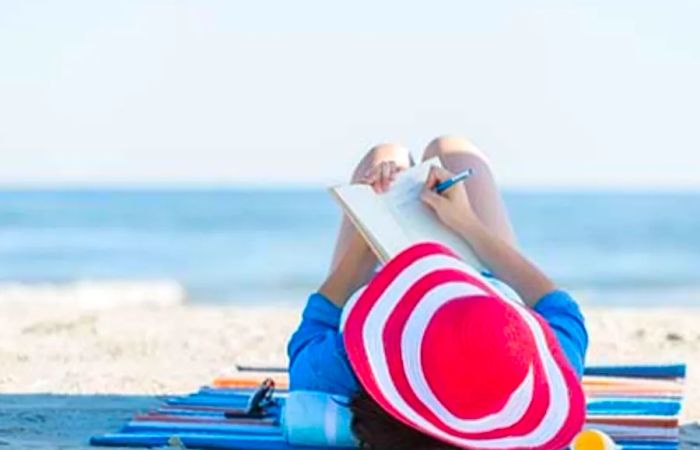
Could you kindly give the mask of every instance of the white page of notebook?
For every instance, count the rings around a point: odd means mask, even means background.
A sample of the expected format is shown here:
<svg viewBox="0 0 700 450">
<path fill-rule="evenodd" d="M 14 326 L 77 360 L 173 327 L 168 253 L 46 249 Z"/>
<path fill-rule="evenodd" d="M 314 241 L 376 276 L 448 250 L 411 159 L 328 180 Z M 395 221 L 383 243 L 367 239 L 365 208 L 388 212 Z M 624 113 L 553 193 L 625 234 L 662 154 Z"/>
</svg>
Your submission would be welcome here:
<svg viewBox="0 0 700 450">
<path fill-rule="evenodd" d="M 440 165 L 439 159 L 433 158 L 408 171 L 401 177 L 397 177 L 390 190 L 378 196 L 392 215 L 407 241 L 408 245 L 423 241 L 436 241 L 442 243 L 456 252 L 471 266 L 479 269 L 483 268 L 464 239 L 452 231 L 439 221 L 435 214 L 422 200 L 420 196 L 431 167 Z"/>
<path fill-rule="evenodd" d="M 483 269 L 483 266 L 474 255 L 468 244 L 460 237 L 443 225 L 431 210 L 422 202 L 420 195 L 431 166 L 441 166 L 438 158 L 433 158 L 398 175 L 388 192 L 377 195 L 369 185 L 351 185 L 334 188 L 335 193 L 340 197 L 346 208 L 351 210 L 350 216 L 373 246 L 378 248 L 381 257 L 385 260 L 394 256 L 407 247 L 415 243 L 425 241 L 434 241 L 444 244 L 459 254 L 468 264 L 477 269 Z"/>
<path fill-rule="evenodd" d="M 369 185 L 349 185 L 334 188 L 335 193 L 340 197 L 346 208 L 351 210 L 350 218 L 361 232 L 374 248 L 384 262 L 397 254 L 404 248 L 410 244 L 410 240 L 403 232 L 392 213 L 381 199 Z"/>
</svg>

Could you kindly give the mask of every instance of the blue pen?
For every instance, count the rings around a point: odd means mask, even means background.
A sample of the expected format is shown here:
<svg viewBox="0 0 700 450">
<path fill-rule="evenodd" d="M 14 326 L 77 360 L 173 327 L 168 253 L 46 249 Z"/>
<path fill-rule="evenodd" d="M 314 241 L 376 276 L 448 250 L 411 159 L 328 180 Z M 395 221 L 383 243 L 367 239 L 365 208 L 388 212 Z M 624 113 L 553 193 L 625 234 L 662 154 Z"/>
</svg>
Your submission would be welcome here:
<svg viewBox="0 0 700 450">
<path fill-rule="evenodd" d="M 441 182 L 435 186 L 435 191 L 439 194 L 443 192 L 451 187 L 456 184 L 467 179 L 474 174 L 474 169 L 469 168 L 462 172 L 448 179 Z"/>
</svg>

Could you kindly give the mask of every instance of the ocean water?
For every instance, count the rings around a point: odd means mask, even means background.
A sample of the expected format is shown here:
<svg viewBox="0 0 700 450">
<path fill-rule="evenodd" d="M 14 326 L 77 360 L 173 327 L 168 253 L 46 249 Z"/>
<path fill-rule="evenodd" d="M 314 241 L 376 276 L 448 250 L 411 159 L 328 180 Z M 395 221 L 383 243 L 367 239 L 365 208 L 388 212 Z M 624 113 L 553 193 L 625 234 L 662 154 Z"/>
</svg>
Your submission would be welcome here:
<svg viewBox="0 0 700 450">
<path fill-rule="evenodd" d="M 182 285 L 190 302 L 234 302 L 238 304 L 284 303 L 301 304 L 310 290 L 317 288 L 326 273 L 340 217 L 339 210 L 325 190 L 278 190 L 217 189 L 209 190 L 0 190 L 0 293 L 10 285 L 15 292 L 41 285 L 45 291 L 80 282 L 109 286 L 115 281 Z M 700 193 L 526 192 L 506 192 L 506 199 L 522 250 L 562 286 L 579 294 L 584 303 L 602 305 L 700 305 Z"/>
</svg>

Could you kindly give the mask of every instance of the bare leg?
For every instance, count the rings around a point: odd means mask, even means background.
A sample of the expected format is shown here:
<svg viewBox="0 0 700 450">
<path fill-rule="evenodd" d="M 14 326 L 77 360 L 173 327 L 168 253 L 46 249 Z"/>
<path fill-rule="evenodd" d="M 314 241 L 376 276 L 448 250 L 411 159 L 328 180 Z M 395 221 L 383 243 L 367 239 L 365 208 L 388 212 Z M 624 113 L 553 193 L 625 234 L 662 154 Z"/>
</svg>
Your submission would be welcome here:
<svg viewBox="0 0 700 450">
<path fill-rule="evenodd" d="M 457 173 L 472 167 L 476 173 L 464 183 L 470 201 L 475 212 L 484 225 L 502 239 L 514 246 L 516 245 L 516 237 L 501 195 L 498 188 L 488 161 L 484 153 L 468 140 L 460 137 L 443 136 L 432 140 L 425 150 L 423 160 L 437 156 L 445 168 L 453 173 Z"/>
<path fill-rule="evenodd" d="M 355 183 L 360 180 L 367 170 L 382 162 L 389 161 L 394 161 L 400 168 L 407 168 L 414 164 L 407 149 L 397 144 L 388 143 L 378 145 L 372 148 L 362 159 L 355 169 L 352 176 L 351 182 Z M 344 214 L 341 224 L 330 268 L 331 272 L 336 268 L 342 256 L 346 252 L 350 236 L 355 231 L 354 226 Z"/>
</svg>

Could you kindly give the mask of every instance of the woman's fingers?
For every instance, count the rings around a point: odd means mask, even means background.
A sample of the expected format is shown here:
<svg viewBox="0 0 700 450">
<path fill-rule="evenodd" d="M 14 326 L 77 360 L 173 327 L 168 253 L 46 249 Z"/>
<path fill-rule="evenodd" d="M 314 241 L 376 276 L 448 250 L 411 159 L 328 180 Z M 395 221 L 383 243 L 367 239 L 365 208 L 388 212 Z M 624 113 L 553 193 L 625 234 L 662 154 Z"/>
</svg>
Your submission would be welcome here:
<svg viewBox="0 0 700 450">
<path fill-rule="evenodd" d="M 391 162 L 386 162 L 381 164 L 381 190 L 384 191 L 388 190 L 390 184 L 393 179 L 395 163 Z"/>
<path fill-rule="evenodd" d="M 367 169 L 363 174 L 359 181 L 364 184 L 373 184 L 376 180 L 376 174 L 374 170 L 372 169 Z"/>
<path fill-rule="evenodd" d="M 439 183 L 448 179 L 454 175 L 447 170 L 441 167 L 433 166 L 430 170 L 428 177 L 426 181 L 426 186 L 430 189 L 434 188 Z"/>
<path fill-rule="evenodd" d="M 397 174 L 401 172 L 403 168 L 399 166 L 393 161 L 384 161 L 366 171 L 360 182 L 371 185 L 377 193 L 385 192 L 390 188 L 391 184 L 395 179 Z M 431 169 L 425 184 L 427 189 L 432 189 L 441 182 L 454 175 L 444 168 L 434 166 Z"/>
<path fill-rule="evenodd" d="M 433 168 L 432 167 L 429 173 L 426 181 L 425 188 L 430 190 L 434 188 L 439 182 L 434 172 Z"/>
<path fill-rule="evenodd" d="M 429 206 L 434 210 L 437 210 L 445 199 L 434 191 L 431 187 L 426 186 L 421 193 L 421 200 Z"/>
<path fill-rule="evenodd" d="M 395 180 L 397 173 L 401 172 L 402 168 L 397 165 L 395 161 L 384 161 L 366 171 L 360 179 L 360 183 L 371 185 L 375 191 L 379 193 L 387 191 L 390 187 L 391 183 Z"/>
</svg>

